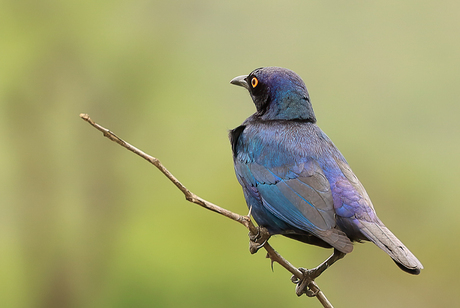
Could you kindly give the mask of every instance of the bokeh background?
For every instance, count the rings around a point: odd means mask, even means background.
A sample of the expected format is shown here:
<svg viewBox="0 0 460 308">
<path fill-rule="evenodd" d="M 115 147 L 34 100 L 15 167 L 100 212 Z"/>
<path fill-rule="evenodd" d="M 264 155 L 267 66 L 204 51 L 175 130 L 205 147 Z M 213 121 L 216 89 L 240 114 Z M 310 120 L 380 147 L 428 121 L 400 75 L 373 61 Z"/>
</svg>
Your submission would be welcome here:
<svg viewBox="0 0 460 308">
<path fill-rule="evenodd" d="M 78 117 L 82 111 L 132 144 L 159 158 L 188 188 L 205 199 L 242 214 L 248 212 L 239 185 L 235 179 L 227 133 L 255 111 L 245 90 L 229 84 L 230 79 L 261 66 L 284 66 L 297 72 L 306 82 L 321 127 L 337 145 L 367 189 L 382 220 L 418 257 L 426 268 L 419 277 L 403 273 L 374 244 L 357 244 L 353 253 L 327 271 L 317 282 L 336 307 L 451 307 L 460 301 L 459 262 L 460 104 L 460 1 L 209 1 L 104 1 L 2 0 L 0 14 L 0 307 L 321 307 L 315 299 L 296 298 L 289 274 L 276 264 L 273 273 L 264 253 L 249 255 L 247 231 L 238 224 L 189 203 L 152 165 L 109 141 Z M 270 243 L 295 266 L 314 267 L 332 252 L 276 236 Z"/>
</svg>

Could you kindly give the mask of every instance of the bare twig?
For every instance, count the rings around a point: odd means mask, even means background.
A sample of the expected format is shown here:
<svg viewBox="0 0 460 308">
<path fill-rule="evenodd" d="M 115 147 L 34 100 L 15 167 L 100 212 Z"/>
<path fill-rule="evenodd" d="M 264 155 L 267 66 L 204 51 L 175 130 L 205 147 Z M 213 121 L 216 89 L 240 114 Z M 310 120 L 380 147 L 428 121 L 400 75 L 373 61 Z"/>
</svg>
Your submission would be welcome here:
<svg viewBox="0 0 460 308">
<path fill-rule="evenodd" d="M 107 129 L 94 122 L 89 116 L 88 114 L 80 114 L 80 117 L 98 130 L 102 132 L 104 136 L 136 154 L 148 161 L 160 170 L 184 195 L 187 201 L 197 204 L 207 209 L 220 214 L 237 222 L 243 225 L 249 230 L 251 234 L 258 234 L 259 230 L 253 223 L 249 216 L 243 216 L 232 212 L 216 205 L 201 198 L 190 191 L 156 158 L 147 154 L 123 140 Z M 290 272 L 294 276 L 299 279 L 303 279 L 304 275 L 301 271 L 284 258 L 277 252 L 273 248 L 266 240 L 262 246 L 267 252 L 269 258 L 274 262 L 276 262 Z M 310 281 L 308 287 L 325 308 L 333 308 L 332 304 L 331 304 L 314 281 Z"/>
</svg>

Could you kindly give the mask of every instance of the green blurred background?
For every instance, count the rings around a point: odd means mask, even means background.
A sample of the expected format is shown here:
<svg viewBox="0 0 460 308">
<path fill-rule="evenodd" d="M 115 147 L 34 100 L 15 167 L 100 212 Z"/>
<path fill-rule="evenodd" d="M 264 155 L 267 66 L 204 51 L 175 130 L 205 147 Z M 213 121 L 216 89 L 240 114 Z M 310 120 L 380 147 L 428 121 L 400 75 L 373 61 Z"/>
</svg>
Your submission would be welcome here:
<svg viewBox="0 0 460 308">
<path fill-rule="evenodd" d="M 460 1 L 451 1 L 195 1 L 55 1 L 1 1 L 0 15 L 0 302 L 5 307 L 321 307 L 315 299 L 296 298 L 289 274 L 276 264 L 273 273 L 264 253 L 249 255 L 247 231 L 238 224 L 189 203 L 153 166 L 108 140 L 78 117 L 83 112 L 131 143 L 160 159 L 187 187 L 205 199 L 242 214 L 248 212 L 239 185 L 235 179 L 227 133 L 255 111 L 247 92 L 229 84 L 230 79 L 261 66 L 284 66 L 297 72 L 306 82 L 321 127 L 337 145 L 367 189 L 382 220 L 414 252 L 426 267 L 418 277 L 402 273 L 387 256 L 371 243 L 356 245 L 354 252 L 320 277 L 317 282 L 336 307 L 450 307 L 459 302 L 459 247 L 460 113 Z M 270 243 L 296 266 L 313 267 L 332 252 L 276 236 Z"/>
</svg>

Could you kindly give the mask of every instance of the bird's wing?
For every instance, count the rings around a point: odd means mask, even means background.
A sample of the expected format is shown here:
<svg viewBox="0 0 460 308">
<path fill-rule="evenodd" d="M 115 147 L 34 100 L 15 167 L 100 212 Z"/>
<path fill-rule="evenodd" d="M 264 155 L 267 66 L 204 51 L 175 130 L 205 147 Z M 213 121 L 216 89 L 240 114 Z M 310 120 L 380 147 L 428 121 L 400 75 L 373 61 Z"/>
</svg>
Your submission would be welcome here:
<svg viewBox="0 0 460 308">
<path fill-rule="evenodd" d="M 336 211 L 337 215 L 348 218 L 350 223 L 363 235 L 369 240 L 373 242 L 384 251 L 404 270 L 413 274 L 418 274 L 423 267 L 421 263 L 399 239 L 380 221 L 375 212 L 371 201 L 367 193 L 362 185 L 346 163 L 342 161 L 336 161 L 344 177 L 339 178 L 334 184 L 334 194 L 337 194 Z"/>
<path fill-rule="evenodd" d="M 283 159 L 277 162 L 269 158 L 270 163 L 266 162 L 267 156 L 260 156 L 254 160 L 235 160 L 235 169 L 240 181 L 257 189 L 264 208 L 279 219 L 296 228 L 309 232 L 342 251 L 348 253 L 352 251 L 352 243 L 343 232 L 335 228 L 335 213 L 330 184 L 318 163 L 312 159 L 305 159 L 301 161 L 290 160 L 288 156 L 282 155 Z"/>
</svg>

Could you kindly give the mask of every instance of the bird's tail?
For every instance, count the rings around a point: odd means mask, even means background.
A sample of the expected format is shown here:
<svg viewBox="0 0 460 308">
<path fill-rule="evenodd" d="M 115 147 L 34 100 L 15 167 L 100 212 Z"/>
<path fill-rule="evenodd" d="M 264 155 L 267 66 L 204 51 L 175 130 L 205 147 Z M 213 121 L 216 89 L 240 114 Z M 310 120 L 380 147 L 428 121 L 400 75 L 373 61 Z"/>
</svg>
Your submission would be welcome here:
<svg viewBox="0 0 460 308">
<path fill-rule="evenodd" d="M 401 269 L 411 274 L 418 275 L 423 267 L 421 263 L 399 239 L 381 222 L 369 222 L 360 220 L 361 226 L 360 231 L 371 241 L 388 254 Z"/>
</svg>

